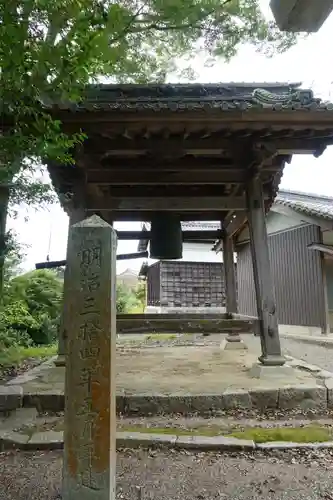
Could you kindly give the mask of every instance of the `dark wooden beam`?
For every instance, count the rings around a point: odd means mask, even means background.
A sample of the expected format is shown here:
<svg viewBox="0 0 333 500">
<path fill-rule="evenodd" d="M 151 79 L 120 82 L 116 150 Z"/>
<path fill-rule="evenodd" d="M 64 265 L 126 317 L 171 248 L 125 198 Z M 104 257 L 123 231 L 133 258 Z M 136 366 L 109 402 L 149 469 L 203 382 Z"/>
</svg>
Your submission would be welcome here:
<svg viewBox="0 0 333 500">
<path fill-rule="evenodd" d="M 313 154 L 316 156 L 320 156 L 325 150 L 327 145 L 333 144 L 333 137 L 325 138 L 318 138 L 312 139 L 306 138 L 283 138 L 270 141 L 258 141 L 257 147 L 262 147 L 270 151 L 275 151 L 278 155 L 301 154 Z"/>
<path fill-rule="evenodd" d="M 233 198 L 232 194 L 229 189 L 227 190 L 223 190 L 220 184 L 207 184 L 209 185 L 201 184 L 197 185 L 193 183 L 185 186 L 181 184 L 171 185 L 165 183 L 161 185 L 131 185 L 129 179 L 127 185 L 101 186 L 100 189 L 103 197 L 107 199 L 140 198 L 144 197 L 145 198 L 173 198 L 180 197 L 191 198 L 195 197 L 198 198 L 226 196 Z M 98 186 L 98 184 L 88 184 L 88 186 Z M 96 197 L 92 193 L 92 199 L 96 199 Z M 200 209 L 200 205 L 198 205 L 198 209 Z M 244 186 L 242 191 L 244 193 Z"/>
<path fill-rule="evenodd" d="M 119 171 L 99 170 L 87 171 L 87 183 L 103 185 L 159 185 L 186 185 L 193 184 L 200 185 L 234 183 L 244 183 L 246 179 L 247 175 L 246 171 L 242 169 L 226 169 L 222 168 L 213 172 L 209 169 L 207 172 L 203 164 L 201 171 L 196 170 L 183 172 L 166 172 L 157 170 L 153 171 L 140 170 L 134 171 Z"/>
<path fill-rule="evenodd" d="M 185 152 L 192 152 L 198 154 L 208 150 L 221 151 L 234 151 L 240 148 L 248 146 L 249 142 L 236 139 L 231 137 L 227 139 L 222 137 L 210 137 L 202 139 L 185 139 L 179 137 L 164 139 L 157 138 L 149 139 L 140 138 L 135 140 L 120 138 L 111 139 L 100 137 L 86 140 L 83 146 L 84 153 L 91 154 L 112 152 L 119 151 L 125 154 L 132 150 L 140 152 L 145 151 L 157 152 L 162 156 L 169 156 L 181 154 Z M 312 153 L 321 149 L 330 144 L 333 144 L 333 138 L 330 134 L 330 137 L 316 138 L 301 137 L 273 138 L 262 140 L 258 138 L 251 144 L 254 149 L 262 147 L 269 150 L 275 150 L 278 154 L 301 153 Z"/>
<path fill-rule="evenodd" d="M 232 239 L 235 234 L 243 225 L 247 220 L 247 215 L 245 211 L 236 211 L 238 212 L 233 212 L 226 217 L 223 222 L 223 231 L 225 236 Z M 213 249 L 217 253 L 223 250 L 223 237 L 215 244 Z"/>
<path fill-rule="evenodd" d="M 183 196 L 165 197 L 158 197 L 154 196 L 148 197 L 119 197 L 101 198 L 94 200 L 88 200 L 87 209 L 90 212 L 95 212 L 101 210 L 110 210 L 115 211 L 116 216 L 118 211 L 122 212 L 129 211 L 133 212 L 138 211 L 171 211 L 175 212 L 190 211 L 201 212 L 212 211 L 239 210 L 244 211 L 246 207 L 245 196 L 234 197 L 212 196 L 200 197 L 196 196 L 190 197 Z"/>
<path fill-rule="evenodd" d="M 60 267 L 66 266 L 67 260 L 62 260 L 58 261 L 49 261 L 37 263 L 35 265 L 36 270 L 39 269 L 52 269 Z M 138 252 L 126 254 L 119 254 L 116 256 L 116 260 L 126 260 L 142 258 L 148 258 L 148 251 L 144 251 L 142 252 Z"/>
<path fill-rule="evenodd" d="M 189 230 L 182 232 L 184 242 L 191 241 L 198 241 L 203 240 L 213 241 L 223 236 L 221 230 Z M 150 240 L 151 236 L 151 231 L 117 231 L 117 236 L 119 240 Z"/>
<path fill-rule="evenodd" d="M 205 221 L 209 220 L 214 221 L 221 219 L 225 216 L 225 212 L 220 210 L 209 210 L 203 211 L 198 208 L 195 210 L 175 210 L 174 215 L 179 217 L 181 221 Z M 124 210 L 115 210 L 114 212 L 110 212 L 114 221 L 121 222 L 128 222 L 138 221 L 145 222 L 150 220 L 152 215 L 152 210 L 142 210 L 138 211 Z M 106 209 L 103 213 L 103 219 L 108 220 L 106 215 L 108 212 Z M 89 212 L 91 214 L 99 211 L 91 209 Z"/>
<path fill-rule="evenodd" d="M 234 167 L 234 163 L 232 158 L 219 155 L 200 157 L 191 155 L 170 159 L 164 159 L 156 155 L 145 155 L 138 158 L 124 158 L 120 159 L 113 156 L 97 155 L 89 155 L 79 161 L 90 170 L 122 170 L 146 170 L 161 171 L 196 170 L 201 171 L 203 167 L 215 171 L 225 167 Z"/>
<path fill-rule="evenodd" d="M 204 139 L 185 139 L 181 136 L 177 137 L 165 139 L 157 138 L 147 139 L 143 138 L 133 139 L 126 139 L 121 137 L 112 139 L 101 137 L 96 137 L 86 140 L 83 145 L 83 149 L 84 153 L 92 154 L 98 154 L 114 151 L 122 151 L 127 152 L 131 150 L 140 151 L 148 151 L 157 152 L 164 156 L 171 156 L 177 154 L 183 154 L 184 151 L 204 151 L 208 149 L 219 150 L 228 150 L 235 146 L 235 140 L 225 139 L 221 138 L 217 139 L 208 138 Z"/>
<path fill-rule="evenodd" d="M 247 218 L 246 212 L 244 211 L 245 212 L 240 211 L 233 215 L 235 216 L 229 220 L 225 228 L 226 233 L 229 237 L 233 236 L 238 229 L 244 224 Z"/>
</svg>

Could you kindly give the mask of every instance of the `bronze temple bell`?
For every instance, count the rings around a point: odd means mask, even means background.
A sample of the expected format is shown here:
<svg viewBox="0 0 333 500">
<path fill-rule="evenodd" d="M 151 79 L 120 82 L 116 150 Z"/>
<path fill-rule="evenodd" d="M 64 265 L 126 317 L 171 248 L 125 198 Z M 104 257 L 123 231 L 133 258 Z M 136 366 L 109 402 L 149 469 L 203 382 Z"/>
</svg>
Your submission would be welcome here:
<svg viewBox="0 0 333 500">
<path fill-rule="evenodd" d="M 154 214 L 151 220 L 150 256 L 150 258 L 157 259 L 171 260 L 182 259 L 182 233 L 181 222 L 177 216 L 167 213 L 158 212 Z"/>
</svg>

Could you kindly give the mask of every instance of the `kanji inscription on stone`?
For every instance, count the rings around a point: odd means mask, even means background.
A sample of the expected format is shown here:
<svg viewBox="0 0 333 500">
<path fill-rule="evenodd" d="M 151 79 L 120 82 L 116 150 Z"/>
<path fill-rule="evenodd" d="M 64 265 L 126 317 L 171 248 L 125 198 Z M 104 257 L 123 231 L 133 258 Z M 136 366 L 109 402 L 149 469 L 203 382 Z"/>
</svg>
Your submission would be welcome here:
<svg viewBox="0 0 333 500">
<path fill-rule="evenodd" d="M 69 286 L 68 303 L 69 313 L 67 318 L 68 344 L 65 384 L 65 417 L 63 483 L 63 500 L 115 500 L 115 473 L 116 427 L 115 400 L 116 300 L 116 256 L 117 236 L 112 227 L 96 215 L 72 226 L 68 250 L 67 265 Z"/>
</svg>

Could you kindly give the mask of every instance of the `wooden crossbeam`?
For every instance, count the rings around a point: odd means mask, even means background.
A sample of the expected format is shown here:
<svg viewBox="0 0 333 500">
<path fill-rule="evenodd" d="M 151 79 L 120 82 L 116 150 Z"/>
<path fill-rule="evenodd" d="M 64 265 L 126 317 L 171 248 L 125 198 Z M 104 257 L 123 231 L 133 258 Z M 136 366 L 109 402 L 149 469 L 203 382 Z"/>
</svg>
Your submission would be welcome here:
<svg viewBox="0 0 333 500">
<path fill-rule="evenodd" d="M 229 221 L 225 228 L 226 234 L 230 237 L 234 235 L 234 234 L 245 221 L 247 216 L 246 217 L 246 212 L 241 211 L 236 213 L 234 217 Z"/>
<path fill-rule="evenodd" d="M 120 159 L 113 156 L 101 155 L 88 155 L 82 162 L 91 170 L 122 170 L 120 171 L 129 170 L 139 171 L 137 170 L 170 171 L 181 170 L 202 171 L 203 168 L 207 169 L 218 170 L 222 168 L 229 167 L 235 168 L 232 158 L 221 155 L 215 155 L 212 157 L 198 157 L 191 155 L 181 157 L 169 158 L 165 158 L 153 155 L 145 155 L 139 158 L 124 158 Z"/>
<path fill-rule="evenodd" d="M 222 230 L 189 230 L 182 232 L 183 242 L 191 241 L 202 240 L 213 240 L 217 239 L 222 236 Z M 151 231 L 117 231 L 117 236 L 119 240 L 150 240 L 151 236 Z"/>
<path fill-rule="evenodd" d="M 150 185 L 187 185 L 191 184 L 202 185 L 214 184 L 237 183 L 245 183 L 247 175 L 246 171 L 241 169 L 220 169 L 213 172 L 209 169 L 207 172 L 203 164 L 201 171 L 196 170 L 183 172 L 170 172 L 146 170 L 128 171 L 114 171 L 96 170 L 92 171 L 88 170 L 86 178 L 88 183 L 103 185 Z"/>
<path fill-rule="evenodd" d="M 117 197 L 113 196 L 108 198 L 101 197 L 101 198 L 96 197 L 96 200 L 88 200 L 87 207 L 87 212 L 95 212 L 101 210 L 119 212 L 132 211 L 159 211 L 186 212 L 190 211 L 203 212 L 207 211 L 246 210 L 246 201 L 244 196 L 229 197 L 217 196 L 198 196 L 186 197 L 178 196 L 158 197 L 154 196 L 148 197 L 138 197 L 140 196 Z"/>
<path fill-rule="evenodd" d="M 212 138 L 194 140 L 192 139 L 184 139 L 180 137 L 165 139 L 158 138 L 148 139 L 141 138 L 137 139 L 132 139 L 118 138 L 112 139 L 101 137 L 92 139 L 88 139 L 83 146 L 85 153 L 106 153 L 109 151 L 127 151 L 132 150 L 161 152 L 163 156 L 168 152 L 169 155 L 178 151 L 180 152 L 194 150 L 194 151 L 212 149 L 222 150 L 229 149 L 236 142 L 229 139 L 210 139 Z"/>
<path fill-rule="evenodd" d="M 35 268 L 38 269 L 52 269 L 60 267 L 66 266 L 67 261 L 65 260 L 60 260 L 58 261 L 49 261 L 37 263 L 35 264 Z M 148 252 L 146 251 L 141 251 L 143 252 L 138 252 L 126 254 L 119 254 L 116 256 L 116 260 L 127 260 L 141 258 L 148 258 Z"/>
<path fill-rule="evenodd" d="M 84 153 L 104 153 L 116 151 L 127 152 L 133 150 L 140 152 L 147 151 L 158 152 L 165 156 L 166 152 L 170 155 L 177 153 L 182 154 L 185 152 L 193 152 L 199 154 L 208 150 L 223 151 L 227 150 L 232 151 L 242 148 L 242 139 L 210 137 L 203 139 L 185 139 L 181 138 L 163 139 L 158 138 L 150 139 L 141 138 L 132 140 L 130 139 L 117 138 L 113 140 L 108 138 L 98 137 L 96 140 L 88 139 L 83 146 Z M 308 138 L 295 138 L 291 137 L 285 138 L 274 138 L 263 140 L 257 138 L 252 144 L 255 149 L 259 146 L 265 147 L 269 150 L 273 150 L 280 154 L 297 153 L 313 153 L 323 148 L 323 142 L 325 145 L 333 144 L 332 131 L 328 137 Z"/>
</svg>

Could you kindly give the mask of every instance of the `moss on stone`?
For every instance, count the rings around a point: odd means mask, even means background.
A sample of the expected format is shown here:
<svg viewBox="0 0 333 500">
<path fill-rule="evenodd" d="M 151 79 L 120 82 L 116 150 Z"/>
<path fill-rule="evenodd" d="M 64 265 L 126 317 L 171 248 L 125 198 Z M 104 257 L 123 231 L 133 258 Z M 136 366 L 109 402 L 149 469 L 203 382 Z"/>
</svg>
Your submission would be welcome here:
<svg viewBox="0 0 333 500">
<path fill-rule="evenodd" d="M 279 441 L 303 443 L 320 442 L 330 441 L 332 438 L 332 430 L 328 427 L 310 425 L 305 427 L 285 428 L 248 428 L 236 431 L 228 431 L 224 428 L 220 428 L 217 426 L 204 426 L 193 428 L 186 428 L 172 427 L 168 428 L 136 426 L 123 426 L 118 430 L 130 432 L 154 433 L 158 434 L 177 435 L 214 436 L 225 435 L 236 438 L 246 440 L 252 440 L 257 443 Z"/>
<path fill-rule="evenodd" d="M 249 427 L 240 429 L 230 428 L 228 429 L 224 426 L 217 425 L 185 427 L 176 426 L 164 427 L 147 427 L 144 423 L 141 425 L 128 425 L 118 422 L 117 426 L 117 430 L 122 432 L 158 434 L 182 436 L 204 436 L 211 437 L 224 435 L 230 437 L 246 440 L 252 440 L 256 443 L 261 443 L 278 441 L 283 442 L 309 443 L 331 441 L 333 437 L 332 427 L 317 424 L 313 424 L 300 427 L 275 427 L 271 428 L 257 427 Z M 64 421 L 63 417 L 59 417 L 48 420 L 42 418 L 29 425 L 24 425 L 15 430 L 20 433 L 30 436 L 36 432 L 53 431 L 64 431 Z"/>
<path fill-rule="evenodd" d="M 155 341 L 170 340 L 176 339 L 178 336 L 177 334 L 167 333 L 154 333 L 150 334 L 146 334 L 144 338 L 146 339 L 144 340 L 151 340 Z"/>
<path fill-rule="evenodd" d="M 290 428 L 292 427 L 284 428 L 249 428 L 239 431 L 235 431 L 230 434 L 230 436 L 235 438 L 252 440 L 257 443 L 261 443 L 279 441 L 302 443 L 321 442 L 330 441 L 332 438 L 332 432 L 331 428 L 317 425 L 310 425 L 308 426 Z"/>
</svg>

